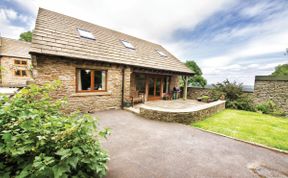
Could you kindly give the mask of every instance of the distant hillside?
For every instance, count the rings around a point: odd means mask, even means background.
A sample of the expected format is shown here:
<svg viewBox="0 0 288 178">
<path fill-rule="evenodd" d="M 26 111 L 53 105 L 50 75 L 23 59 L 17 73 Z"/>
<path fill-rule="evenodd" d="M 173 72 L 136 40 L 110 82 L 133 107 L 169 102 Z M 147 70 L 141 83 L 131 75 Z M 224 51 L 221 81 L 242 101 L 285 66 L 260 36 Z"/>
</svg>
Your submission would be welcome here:
<svg viewBox="0 0 288 178">
<path fill-rule="evenodd" d="M 248 92 L 254 92 L 254 86 L 252 85 L 243 85 L 243 91 Z M 204 87 L 205 88 L 209 89 L 213 88 L 213 85 L 212 84 L 209 84 Z M 196 88 L 200 88 L 202 87 L 194 86 L 188 86 L 191 87 Z"/>
</svg>

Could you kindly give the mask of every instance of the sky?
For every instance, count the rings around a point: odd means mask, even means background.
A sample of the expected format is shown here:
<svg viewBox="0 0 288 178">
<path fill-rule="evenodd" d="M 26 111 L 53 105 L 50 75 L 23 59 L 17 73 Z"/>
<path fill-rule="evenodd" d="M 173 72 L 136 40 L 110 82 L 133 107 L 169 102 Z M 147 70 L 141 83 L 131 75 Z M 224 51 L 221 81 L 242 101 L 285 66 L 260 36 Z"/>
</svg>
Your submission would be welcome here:
<svg viewBox="0 0 288 178">
<path fill-rule="evenodd" d="M 197 0 L 120 0 L 19 0 L 0 0 L 0 32 L 2 36 L 18 39 L 20 33 L 34 28 L 38 9 L 40 7 L 61 13 L 116 30 L 144 39 L 160 44 L 166 48 L 182 61 L 191 60 L 195 60 L 201 68 L 203 73 L 209 84 L 221 82 L 227 79 L 248 85 L 253 85 L 255 75 L 267 75 L 272 73 L 276 65 L 288 63 L 288 57 L 285 53 L 288 46 L 288 0 Z"/>
</svg>

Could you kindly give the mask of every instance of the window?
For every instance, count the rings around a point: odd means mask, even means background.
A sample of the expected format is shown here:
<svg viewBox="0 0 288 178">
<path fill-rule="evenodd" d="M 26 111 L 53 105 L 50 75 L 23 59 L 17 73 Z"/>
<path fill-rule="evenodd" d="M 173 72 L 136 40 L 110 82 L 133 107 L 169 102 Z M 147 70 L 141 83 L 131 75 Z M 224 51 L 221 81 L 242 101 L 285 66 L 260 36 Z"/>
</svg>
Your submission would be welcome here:
<svg viewBox="0 0 288 178">
<path fill-rule="evenodd" d="M 107 79 L 107 71 L 103 70 L 99 70 L 81 69 L 77 69 L 77 90 L 75 90 L 80 92 L 99 91 L 106 91 Z"/>
<path fill-rule="evenodd" d="M 82 29 L 77 29 L 79 33 L 80 36 L 86 38 L 95 40 L 95 39 L 94 35 L 90 32 Z"/>
<path fill-rule="evenodd" d="M 14 64 L 19 65 L 21 64 L 21 61 L 20 60 L 16 60 L 15 59 Z"/>
<path fill-rule="evenodd" d="M 15 76 L 20 77 L 27 77 L 28 75 L 26 70 L 15 70 Z"/>
<path fill-rule="evenodd" d="M 14 60 L 14 64 L 17 65 L 27 65 L 27 61 L 25 60 Z"/>
<path fill-rule="evenodd" d="M 131 49 L 135 49 L 135 48 L 131 43 L 127 41 L 121 40 L 122 44 L 127 48 Z"/>
<path fill-rule="evenodd" d="M 167 56 L 164 52 L 157 50 L 156 50 L 160 56 L 164 57 L 168 57 Z"/>
</svg>

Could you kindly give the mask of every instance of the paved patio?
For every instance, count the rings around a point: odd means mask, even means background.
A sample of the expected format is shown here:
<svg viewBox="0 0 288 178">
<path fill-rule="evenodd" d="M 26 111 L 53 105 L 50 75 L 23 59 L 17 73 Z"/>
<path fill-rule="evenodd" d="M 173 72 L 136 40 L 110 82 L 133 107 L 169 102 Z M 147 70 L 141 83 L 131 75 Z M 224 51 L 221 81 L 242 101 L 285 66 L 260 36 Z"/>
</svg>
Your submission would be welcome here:
<svg viewBox="0 0 288 178">
<path fill-rule="evenodd" d="M 109 169 L 107 177 L 136 178 L 151 178 L 182 177 L 180 178 L 190 177 L 288 177 L 288 155 L 276 152 L 262 148 L 205 132 L 199 130 L 186 125 L 148 120 L 144 119 L 129 112 L 120 110 L 112 110 L 95 113 L 100 119 L 100 123 L 101 127 L 110 127 L 112 130 L 112 134 L 108 139 L 102 141 L 104 147 L 108 150 L 111 159 L 108 165 Z"/>
</svg>

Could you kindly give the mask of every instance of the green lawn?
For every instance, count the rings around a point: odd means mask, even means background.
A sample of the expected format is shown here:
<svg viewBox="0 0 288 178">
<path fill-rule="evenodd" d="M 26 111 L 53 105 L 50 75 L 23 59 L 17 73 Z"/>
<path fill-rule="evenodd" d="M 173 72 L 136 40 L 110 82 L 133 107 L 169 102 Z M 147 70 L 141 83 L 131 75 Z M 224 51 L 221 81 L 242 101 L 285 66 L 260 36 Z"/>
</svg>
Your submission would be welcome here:
<svg viewBox="0 0 288 178">
<path fill-rule="evenodd" d="M 280 149 L 288 151 L 288 118 L 284 118 L 267 115 L 254 112 L 251 112 L 236 110 L 227 109 L 210 117 L 202 121 L 192 123 L 192 126 L 215 132 L 243 140 L 253 142 Z"/>
</svg>

